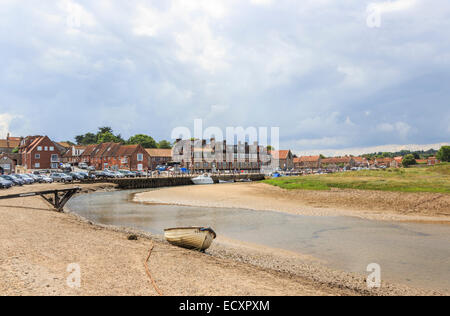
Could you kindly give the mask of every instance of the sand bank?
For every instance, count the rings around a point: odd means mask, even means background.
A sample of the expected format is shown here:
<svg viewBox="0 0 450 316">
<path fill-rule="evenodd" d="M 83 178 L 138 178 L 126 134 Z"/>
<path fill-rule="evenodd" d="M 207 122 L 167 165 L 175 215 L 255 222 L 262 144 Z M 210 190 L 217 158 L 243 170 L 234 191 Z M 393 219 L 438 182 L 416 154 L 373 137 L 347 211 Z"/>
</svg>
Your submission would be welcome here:
<svg viewBox="0 0 450 316">
<path fill-rule="evenodd" d="M 232 208 L 242 208 L 261 211 L 275 211 L 308 216 L 354 216 L 369 219 L 382 220 L 430 222 L 450 223 L 450 194 L 385 192 L 377 191 L 345 190 L 319 191 L 287 190 L 261 183 L 236 183 L 206 186 L 172 187 L 136 194 L 134 200 L 137 202 L 194 206 Z"/>
</svg>

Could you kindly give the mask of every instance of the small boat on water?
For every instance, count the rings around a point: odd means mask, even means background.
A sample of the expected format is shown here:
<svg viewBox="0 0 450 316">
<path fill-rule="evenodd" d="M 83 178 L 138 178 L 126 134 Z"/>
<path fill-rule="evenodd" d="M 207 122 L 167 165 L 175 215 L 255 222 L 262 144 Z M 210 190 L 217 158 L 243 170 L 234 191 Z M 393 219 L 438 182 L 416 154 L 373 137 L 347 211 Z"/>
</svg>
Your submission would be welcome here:
<svg viewBox="0 0 450 316">
<path fill-rule="evenodd" d="M 176 246 L 184 248 L 193 250 L 204 251 L 210 247 L 213 241 L 217 236 L 215 232 L 211 228 L 199 227 L 183 227 L 181 228 L 170 228 L 164 230 L 166 240 L 170 243 Z"/>
<path fill-rule="evenodd" d="M 205 174 L 202 175 L 192 179 L 192 182 L 197 185 L 203 185 L 210 184 L 214 184 L 214 180 L 209 175 Z"/>
</svg>

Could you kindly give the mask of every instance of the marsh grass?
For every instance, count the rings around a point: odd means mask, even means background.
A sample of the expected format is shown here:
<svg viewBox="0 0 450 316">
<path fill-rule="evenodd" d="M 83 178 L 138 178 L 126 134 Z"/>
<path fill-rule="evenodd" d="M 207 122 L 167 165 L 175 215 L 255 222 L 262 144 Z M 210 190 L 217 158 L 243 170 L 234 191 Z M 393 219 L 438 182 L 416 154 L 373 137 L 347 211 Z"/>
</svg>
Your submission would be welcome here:
<svg viewBox="0 0 450 316">
<path fill-rule="evenodd" d="M 367 170 L 352 172 L 347 172 L 324 175 L 315 175 L 296 177 L 285 177 L 266 180 L 263 182 L 286 189 L 293 190 L 297 189 L 306 190 L 330 190 L 333 188 L 371 190 L 402 192 L 421 192 L 450 193 L 450 164 L 442 164 L 432 167 L 391 169 L 383 170 Z"/>
</svg>

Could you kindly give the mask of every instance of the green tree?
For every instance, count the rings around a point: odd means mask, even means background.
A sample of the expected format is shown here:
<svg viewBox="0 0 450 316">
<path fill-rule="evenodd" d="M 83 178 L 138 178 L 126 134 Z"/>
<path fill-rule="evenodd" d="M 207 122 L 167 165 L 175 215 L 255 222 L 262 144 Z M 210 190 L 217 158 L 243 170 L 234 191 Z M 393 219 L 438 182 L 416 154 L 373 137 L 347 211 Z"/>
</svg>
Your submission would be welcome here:
<svg viewBox="0 0 450 316">
<path fill-rule="evenodd" d="M 106 132 L 97 134 L 97 142 L 98 144 L 110 142 L 120 143 L 124 141 L 121 139 L 120 135 L 116 136 L 115 135 L 108 131 Z"/>
<path fill-rule="evenodd" d="M 13 153 L 18 153 L 19 152 L 19 148 L 17 147 L 13 149 L 12 152 Z"/>
<path fill-rule="evenodd" d="M 408 167 L 417 163 L 415 158 L 413 154 L 409 154 L 404 157 L 402 162 L 403 166 L 407 168 Z"/>
<path fill-rule="evenodd" d="M 170 149 L 172 148 L 172 144 L 169 141 L 165 140 L 161 140 L 158 144 L 158 148 L 165 149 Z"/>
<path fill-rule="evenodd" d="M 450 146 L 442 146 L 438 152 L 437 153 L 436 157 L 443 162 L 450 162 Z"/>
<path fill-rule="evenodd" d="M 110 127 L 100 127 L 99 126 L 97 135 L 102 134 L 109 133 L 113 134 L 113 129 Z"/>
<path fill-rule="evenodd" d="M 96 135 L 92 133 L 87 133 L 84 135 L 79 135 L 75 137 L 76 143 L 79 145 L 85 145 L 96 144 L 97 142 L 97 135 Z"/>
<path fill-rule="evenodd" d="M 143 134 L 138 134 L 133 136 L 128 139 L 127 144 L 133 145 L 135 144 L 139 144 L 143 146 L 145 148 L 156 148 L 159 146 L 158 145 L 154 139 L 150 136 Z"/>
</svg>

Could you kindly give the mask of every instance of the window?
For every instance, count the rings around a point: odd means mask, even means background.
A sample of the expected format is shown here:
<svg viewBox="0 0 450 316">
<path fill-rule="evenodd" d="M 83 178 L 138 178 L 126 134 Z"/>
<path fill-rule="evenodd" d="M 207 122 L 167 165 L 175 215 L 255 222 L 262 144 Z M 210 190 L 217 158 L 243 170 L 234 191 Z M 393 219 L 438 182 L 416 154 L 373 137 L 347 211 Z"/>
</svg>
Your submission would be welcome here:
<svg viewBox="0 0 450 316">
<path fill-rule="evenodd" d="M 42 147 L 40 146 L 38 146 L 37 149 L 37 151 L 42 151 Z"/>
<path fill-rule="evenodd" d="M 40 168 L 40 163 L 35 163 L 35 167 L 36 169 Z"/>
<path fill-rule="evenodd" d="M 137 154 L 137 161 L 143 161 L 143 154 Z"/>
<path fill-rule="evenodd" d="M 48 146 L 45 146 L 44 149 L 44 151 L 48 151 Z"/>
<path fill-rule="evenodd" d="M 54 162 L 58 162 L 58 155 L 54 154 L 52 154 L 51 157 L 51 161 Z"/>
<path fill-rule="evenodd" d="M 35 159 L 40 159 L 40 154 L 35 154 Z"/>
<path fill-rule="evenodd" d="M 54 151 L 54 147 L 52 145 L 50 148 L 50 151 Z"/>
</svg>

